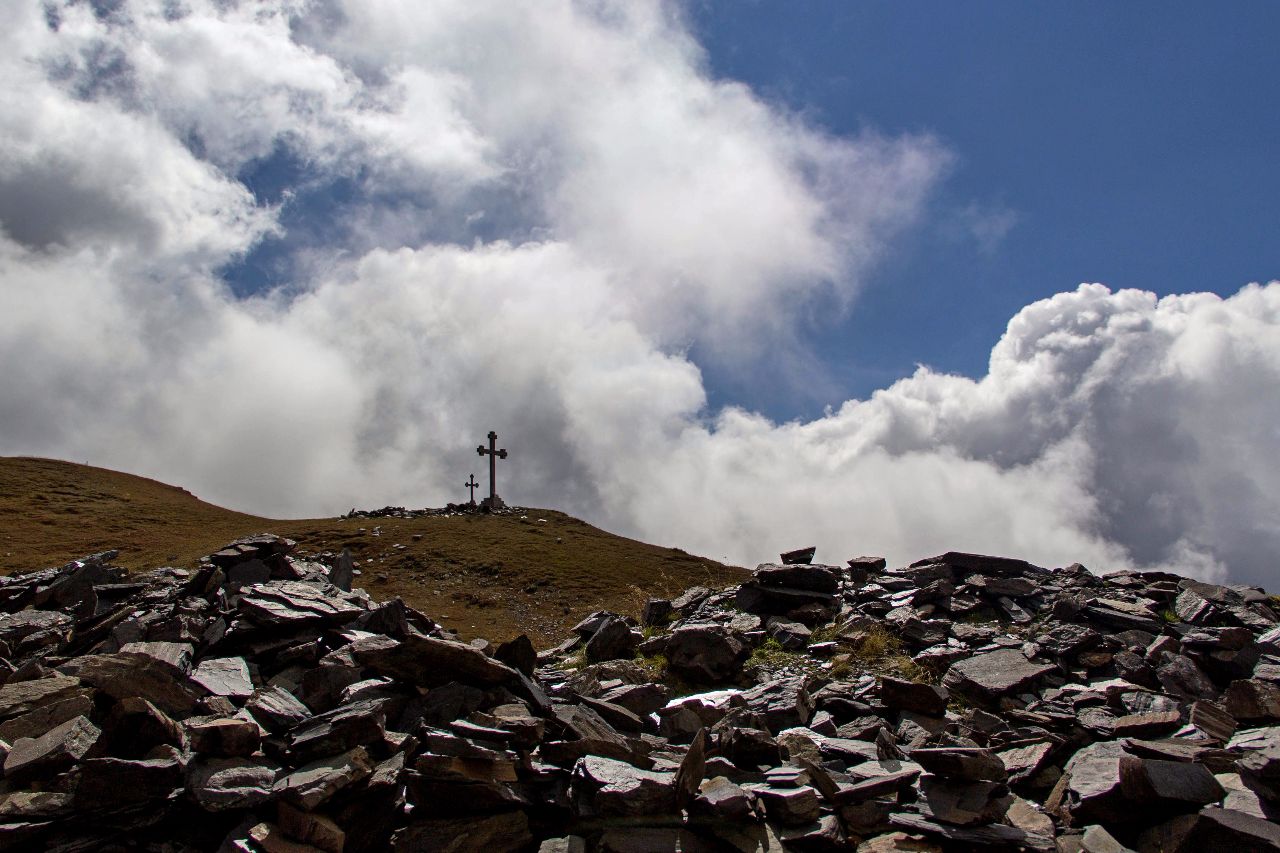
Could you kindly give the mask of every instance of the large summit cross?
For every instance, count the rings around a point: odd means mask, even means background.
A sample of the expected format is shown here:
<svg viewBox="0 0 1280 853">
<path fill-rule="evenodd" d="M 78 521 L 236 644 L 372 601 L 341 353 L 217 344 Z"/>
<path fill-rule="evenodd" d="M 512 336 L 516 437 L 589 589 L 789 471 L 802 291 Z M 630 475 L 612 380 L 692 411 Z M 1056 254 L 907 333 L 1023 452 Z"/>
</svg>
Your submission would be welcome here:
<svg viewBox="0 0 1280 853">
<path fill-rule="evenodd" d="M 489 445 L 487 449 L 482 445 L 477 447 L 478 455 L 483 456 L 489 455 L 490 489 L 489 497 L 485 503 L 493 510 L 503 505 L 496 492 L 496 460 L 499 458 L 506 459 L 508 454 L 505 449 L 496 449 L 497 433 L 491 430 L 488 434 Z"/>
</svg>

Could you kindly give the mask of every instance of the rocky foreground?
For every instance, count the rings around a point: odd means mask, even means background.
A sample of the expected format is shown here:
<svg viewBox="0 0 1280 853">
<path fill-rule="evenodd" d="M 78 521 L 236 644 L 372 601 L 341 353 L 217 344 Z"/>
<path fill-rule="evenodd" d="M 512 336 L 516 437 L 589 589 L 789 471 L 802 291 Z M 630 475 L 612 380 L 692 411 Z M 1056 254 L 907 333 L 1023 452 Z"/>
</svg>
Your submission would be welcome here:
<svg viewBox="0 0 1280 853">
<path fill-rule="evenodd" d="M 1280 849 L 1280 608 L 1260 590 L 1217 586 L 1162 573 L 1093 575 L 1079 565 L 1051 572 L 1016 560 L 952 553 L 889 571 L 881 560 L 858 558 L 841 567 L 808 565 L 809 553 L 758 568 L 748 583 L 723 591 L 692 589 L 673 601 L 649 600 L 640 623 L 613 613 L 592 614 L 561 647 L 537 654 L 526 637 L 498 646 L 461 642 L 398 600 L 379 604 L 355 589 L 350 559 L 299 560 L 287 540 L 266 536 L 232 543 L 192 572 L 166 568 L 126 577 L 106 553 L 0 583 L 0 850 L 304 851 L 823 851 L 827 850 L 1240 851 Z"/>
</svg>

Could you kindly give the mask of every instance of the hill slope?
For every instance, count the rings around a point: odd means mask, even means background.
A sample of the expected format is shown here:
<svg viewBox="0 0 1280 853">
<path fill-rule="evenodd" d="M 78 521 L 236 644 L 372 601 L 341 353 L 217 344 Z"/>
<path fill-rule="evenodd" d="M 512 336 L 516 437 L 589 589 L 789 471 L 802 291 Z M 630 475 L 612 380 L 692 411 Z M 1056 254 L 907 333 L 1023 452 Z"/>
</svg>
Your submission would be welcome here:
<svg viewBox="0 0 1280 853">
<path fill-rule="evenodd" d="M 63 461 L 0 456 L 0 574 L 55 566 L 92 552 L 118 548 L 117 564 L 135 570 L 167 565 L 188 567 L 233 539 L 266 531 L 296 539 L 300 553 L 351 551 L 364 575 L 357 582 L 381 600 L 398 595 L 465 637 L 481 636 L 500 641 L 524 630 L 541 646 L 556 641 L 579 619 L 596 608 L 635 613 L 646 595 L 673 594 L 695 584 L 720 586 L 742 580 L 743 570 L 679 551 L 619 537 L 553 510 L 529 509 L 524 520 L 517 516 L 458 515 L 416 518 L 275 520 L 244 514 L 205 503 L 183 489 L 132 475 Z"/>
</svg>

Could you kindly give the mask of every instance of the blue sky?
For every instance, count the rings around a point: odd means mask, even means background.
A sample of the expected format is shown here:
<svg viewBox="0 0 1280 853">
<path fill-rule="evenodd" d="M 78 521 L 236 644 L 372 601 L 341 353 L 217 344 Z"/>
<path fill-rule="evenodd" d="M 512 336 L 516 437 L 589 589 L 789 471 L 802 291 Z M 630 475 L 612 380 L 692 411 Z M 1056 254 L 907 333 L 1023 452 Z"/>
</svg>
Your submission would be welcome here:
<svg viewBox="0 0 1280 853">
<path fill-rule="evenodd" d="M 975 377 L 985 373 L 989 352 L 1011 316 L 1025 304 L 1088 281 L 1164 294 L 1203 291 L 1229 295 L 1248 282 L 1270 280 L 1280 272 L 1280 57 L 1273 40 L 1280 27 L 1280 7 L 1273 3 L 1074 3 L 1055 7 L 1018 2 L 912 4 L 821 0 L 798 5 L 766 2 L 693 4 L 693 21 L 716 74 L 739 80 L 840 135 L 871 127 L 884 133 L 934 133 L 956 159 L 931 202 L 931 220 L 903 236 L 869 280 L 856 309 L 845 321 L 817 330 L 815 344 L 839 379 L 839 393 L 862 397 L 912 371 L 916 362 Z M 1010 219 L 1007 234 L 985 245 L 965 235 L 966 211 Z M 730 393 L 754 397 L 778 417 L 791 406 L 809 416 L 830 400 L 771 400 L 736 384 Z"/>
<path fill-rule="evenodd" d="M 1279 189 L 1275 4 L 1069 4 L 710 3 L 703 0 L 221 0 L 81 2 L 12 3 L 0 41 L 0 198 L 0 360 L 24 369 L 0 373 L 0 452 L 72 459 L 160 478 L 217 503 L 275 517 L 331 515 L 356 506 L 435 506 L 463 498 L 477 443 L 492 429 L 509 452 L 498 491 L 515 504 L 557 507 L 618 532 L 745 564 L 810 543 L 825 561 L 876 552 L 897 563 L 952 549 L 1015 555 L 1049 567 L 1079 561 L 1095 569 L 1167 568 L 1207 578 L 1273 583 L 1280 536 L 1280 469 L 1257 462 L 1280 457 L 1280 262 L 1274 237 Z"/>
</svg>

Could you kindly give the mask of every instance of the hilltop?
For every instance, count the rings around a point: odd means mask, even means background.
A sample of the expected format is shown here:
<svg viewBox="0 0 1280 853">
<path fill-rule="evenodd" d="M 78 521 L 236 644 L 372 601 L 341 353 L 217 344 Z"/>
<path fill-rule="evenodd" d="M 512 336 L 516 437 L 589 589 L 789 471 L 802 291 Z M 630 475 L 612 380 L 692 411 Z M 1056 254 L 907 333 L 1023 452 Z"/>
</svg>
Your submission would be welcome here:
<svg viewBox="0 0 1280 853">
<path fill-rule="evenodd" d="M 0 457 L 0 575 L 57 566 L 95 551 L 119 550 L 115 564 L 136 572 L 163 566 L 189 568 L 233 539 L 269 531 L 296 541 L 299 555 L 350 551 L 363 575 L 356 582 L 381 600 L 399 596 L 463 637 L 501 640 L 525 632 L 540 646 L 561 638 L 569 627 L 594 610 L 604 609 L 637 614 L 647 595 L 669 595 L 694 585 L 721 586 L 742 580 L 744 570 L 683 552 L 616 536 L 558 511 L 532 508 L 508 515 L 440 515 L 415 518 L 271 519 L 235 511 L 204 502 L 183 488 L 125 473 L 63 461 L 21 457 Z"/>
</svg>

